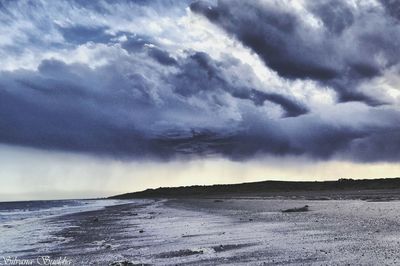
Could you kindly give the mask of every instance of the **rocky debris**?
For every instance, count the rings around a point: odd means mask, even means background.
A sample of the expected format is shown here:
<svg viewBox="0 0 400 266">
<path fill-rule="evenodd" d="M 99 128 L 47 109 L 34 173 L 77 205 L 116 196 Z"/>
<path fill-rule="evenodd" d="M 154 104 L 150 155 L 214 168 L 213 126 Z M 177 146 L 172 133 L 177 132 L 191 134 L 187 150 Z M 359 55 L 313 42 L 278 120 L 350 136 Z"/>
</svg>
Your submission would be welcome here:
<svg viewBox="0 0 400 266">
<path fill-rule="evenodd" d="M 202 250 L 195 250 L 186 249 L 182 250 L 174 251 L 162 253 L 157 256 L 159 258 L 166 258 L 181 257 L 194 255 L 198 254 L 202 254 L 205 252 Z"/>
<path fill-rule="evenodd" d="M 151 264 L 134 263 L 130 261 L 125 260 L 123 261 L 119 261 L 113 262 L 110 264 L 108 265 L 113 266 L 146 266 Z"/>
<path fill-rule="evenodd" d="M 221 244 L 221 245 L 210 247 L 216 252 L 220 252 L 227 251 L 231 250 L 238 249 L 250 246 L 253 244 L 227 244 L 225 245 Z"/>
</svg>

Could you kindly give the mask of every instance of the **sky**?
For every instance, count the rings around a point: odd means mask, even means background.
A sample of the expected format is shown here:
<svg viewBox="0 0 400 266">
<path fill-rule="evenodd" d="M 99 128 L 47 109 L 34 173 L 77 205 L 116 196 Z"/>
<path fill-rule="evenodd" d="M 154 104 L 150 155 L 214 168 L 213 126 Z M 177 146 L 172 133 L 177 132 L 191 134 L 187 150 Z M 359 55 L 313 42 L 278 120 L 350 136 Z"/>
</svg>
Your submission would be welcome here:
<svg viewBox="0 0 400 266">
<path fill-rule="evenodd" d="M 94 197 L 163 186 L 246 182 L 264 180 L 331 180 L 341 178 L 364 178 L 400 176 L 400 3 L 392 0 L 260 0 L 248 1 L 230 0 L 208 1 L 184 0 L 129 0 L 107 1 L 71 0 L 49 1 L 7 0 L 0 3 L 0 200 Z"/>
</svg>

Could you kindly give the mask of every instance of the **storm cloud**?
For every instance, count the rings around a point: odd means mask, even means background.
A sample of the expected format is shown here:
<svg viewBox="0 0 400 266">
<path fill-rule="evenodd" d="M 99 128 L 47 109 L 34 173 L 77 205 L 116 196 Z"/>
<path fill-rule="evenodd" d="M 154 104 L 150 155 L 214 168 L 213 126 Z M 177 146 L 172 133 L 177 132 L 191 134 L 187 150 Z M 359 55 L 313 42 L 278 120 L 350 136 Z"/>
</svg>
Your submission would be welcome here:
<svg viewBox="0 0 400 266">
<path fill-rule="evenodd" d="M 258 54 L 265 64 L 277 72 L 280 76 L 290 79 L 309 79 L 317 81 L 323 85 L 330 86 L 336 90 L 339 102 L 360 101 L 373 106 L 386 103 L 365 92 L 360 91 L 358 85 L 382 74 L 384 70 L 398 64 L 399 60 L 398 46 L 400 41 L 400 29 L 398 23 L 391 20 L 381 6 L 364 6 L 360 3 L 355 6 L 348 1 L 334 0 L 313 2 L 306 0 L 305 10 L 294 9 L 294 4 L 286 1 L 255 1 L 244 3 L 240 1 L 229 1 L 219 0 L 215 6 L 205 1 L 198 1 L 191 4 L 191 10 L 204 16 Z M 389 1 L 384 1 L 388 12 L 392 12 L 395 4 Z"/>
<path fill-rule="evenodd" d="M 295 5 L 285 1 L 220 1 L 211 3 L 200 1 L 63 1 L 33 2 L 19 0 L 1 3 L 0 52 L 4 62 L 0 67 L 0 143 L 49 150 L 59 150 L 135 160 L 171 160 L 177 158 L 221 156 L 234 160 L 245 160 L 266 156 L 297 156 L 321 160 L 338 159 L 356 161 L 399 161 L 400 134 L 399 89 L 399 57 L 400 27 L 396 17 L 391 12 L 390 1 L 359 4 L 336 0 L 318 2 L 306 1 L 304 5 Z"/>
</svg>

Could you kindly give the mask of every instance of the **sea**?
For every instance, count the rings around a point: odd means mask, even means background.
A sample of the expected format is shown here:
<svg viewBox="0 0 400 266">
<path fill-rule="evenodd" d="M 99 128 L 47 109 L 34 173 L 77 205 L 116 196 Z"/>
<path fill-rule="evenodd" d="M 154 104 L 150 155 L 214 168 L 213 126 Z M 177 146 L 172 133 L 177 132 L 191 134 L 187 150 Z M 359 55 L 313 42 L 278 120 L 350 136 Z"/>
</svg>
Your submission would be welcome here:
<svg viewBox="0 0 400 266">
<path fill-rule="evenodd" d="M 63 238 L 55 236 L 51 233 L 60 229 L 58 224 L 58 228 L 54 228 L 53 224 L 48 222 L 51 218 L 68 214 L 95 210 L 103 208 L 107 206 L 118 204 L 119 200 L 44 200 L 42 201 L 29 201 L 7 202 L 0 202 L 0 259 L 6 257 L 11 257 L 27 256 L 35 254 L 39 251 L 44 253 L 58 242 L 69 241 Z"/>
</svg>

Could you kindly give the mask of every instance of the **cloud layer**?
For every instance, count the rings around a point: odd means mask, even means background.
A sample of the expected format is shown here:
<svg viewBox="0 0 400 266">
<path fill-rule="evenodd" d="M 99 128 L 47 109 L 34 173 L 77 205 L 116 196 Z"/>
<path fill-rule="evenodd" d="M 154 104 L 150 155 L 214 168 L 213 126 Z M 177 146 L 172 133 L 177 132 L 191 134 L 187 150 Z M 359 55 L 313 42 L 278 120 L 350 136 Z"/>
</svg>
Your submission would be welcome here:
<svg viewBox="0 0 400 266">
<path fill-rule="evenodd" d="M 391 19 L 379 5 L 363 5 L 359 3 L 355 4 L 350 1 L 331 0 L 318 2 L 306 1 L 304 5 L 305 10 L 299 10 L 287 4 L 271 1 L 258 1 L 243 4 L 239 1 L 221 1 L 215 6 L 203 1 L 198 1 L 191 4 L 191 10 L 206 17 L 258 54 L 265 64 L 277 72 L 280 76 L 290 79 L 311 79 L 333 88 L 338 94 L 338 100 L 342 102 L 353 101 L 361 101 L 371 105 L 377 105 L 384 102 L 376 97 L 358 89 L 359 83 L 364 82 L 381 75 L 384 70 L 398 64 L 399 60 L 398 46 L 400 42 L 398 22 Z M 393 10 L 391 1 L 386 1 L 384 7 L 388 7 L 389 12 Z"/>
<path fill-rule="evenodd" d="M 332 158 L 356 161 L 400 161 L 399 69 L 400 22 L 393 10 L 397 7 L 390 1 L 298 1 L 255 1 L 244 3 L 223 0 L 216 2 L 192 1 L 19 1 L 6 1 L 0 5 L 0 54 L 4 62 L 0 67 L 0 143 L 46 149 L 79 152 L 136 160 L 144 158 L 152 160 L 217 155 L 236 160 L 243 160 L 265 156 L 297 156 L 327 160 Z"/>
</svg>

